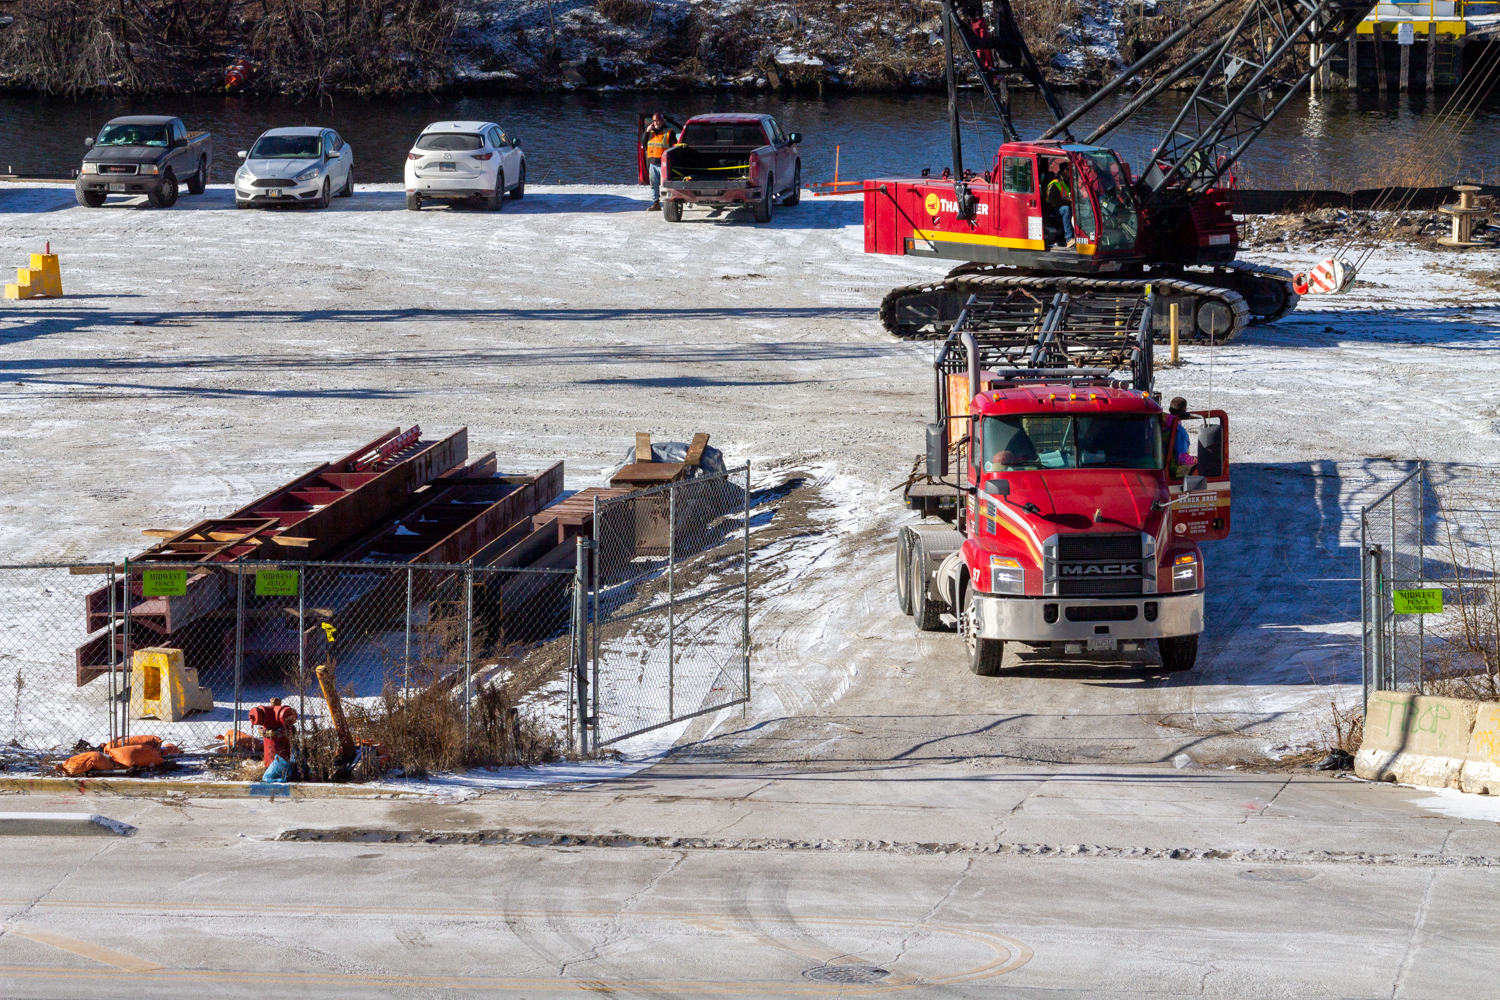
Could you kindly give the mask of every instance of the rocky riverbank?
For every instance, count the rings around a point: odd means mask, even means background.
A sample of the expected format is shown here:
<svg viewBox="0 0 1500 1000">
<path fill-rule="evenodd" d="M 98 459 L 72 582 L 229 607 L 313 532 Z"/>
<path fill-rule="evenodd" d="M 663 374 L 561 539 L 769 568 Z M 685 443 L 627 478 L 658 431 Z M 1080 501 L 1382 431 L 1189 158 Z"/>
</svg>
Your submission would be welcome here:
<svg viewBox="0 0 1500 1000">
<path fill-rule="evenodd" d="M 245 91 L 310 95 L 333 93 L 548 92 L 586 89 L 689 90 L 730 88 L 800 92 L 928 90 L 943 86 L 937 2 L 899 3 L 894 0 L 783 0 L 758 4 L 722 0 L 384 0 L 140 0 L 126 6 L 104 0 L 35 0 L 0 23 L 0 88 L 68 95 L 211 92 L 224 88 L 226 68 L 238 62 L 246 72 Z M 1061 89 L 1095 86 L 1178 24 L 1192 3 L 1112 0 L 1018 0 L 1013 6 L 1038 58 Z"/>
</svg>

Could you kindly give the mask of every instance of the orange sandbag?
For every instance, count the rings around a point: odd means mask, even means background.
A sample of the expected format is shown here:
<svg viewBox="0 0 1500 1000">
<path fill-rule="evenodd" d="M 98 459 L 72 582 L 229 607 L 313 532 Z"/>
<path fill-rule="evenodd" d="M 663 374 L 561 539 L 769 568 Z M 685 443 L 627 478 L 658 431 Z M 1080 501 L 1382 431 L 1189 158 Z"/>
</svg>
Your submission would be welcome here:
<svg viewBox="0 0 1500 1000">
<path fill-rule="evenodd" d="M 128 767 L 149 767 L 161 765 L 166 761 L 159 749 L 155 746 L 132 745 L 106 749 L 106 754 L 121 766 Z"/>
<path fill-rule="evenodd" d="M 127 746 L 147 746 L 160 747 L 163 741 L 160 737 L 152 735 L 138 735 L 129 737 L 119 738 L 108 742 L 100 749 L 107 750 Z"/>
<path fill-rule="evenodd" d="M 123 766 L 103 753 L 96 751 L 88 751 L 69 758 L 61 766 L 63 773 L 69 776 L 78 776 L 93 771 L 118 769 Z"/>
<path fill-rule="evenodd" d="M 247 732 L 236 733 L 232 730 L 223 733 L 221 738 L 225 746 L 218 752 L 228 752 L 233 749 L 255 752 L 261 749 L 262 741 L 253 737 Z"/>
<path fill-rule="evenodd" d="M 173 744 L 162 744 L 159 749 L 164 757 L 170 757 L 182 754 L 181 748 Z"/>
</svg>

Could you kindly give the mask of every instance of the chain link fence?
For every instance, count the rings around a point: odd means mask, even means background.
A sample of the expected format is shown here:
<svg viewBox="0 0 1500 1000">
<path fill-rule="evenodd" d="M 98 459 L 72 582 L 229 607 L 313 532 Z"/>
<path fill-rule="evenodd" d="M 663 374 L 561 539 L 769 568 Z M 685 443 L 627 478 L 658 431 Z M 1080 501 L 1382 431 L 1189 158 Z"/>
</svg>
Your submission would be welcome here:
<svg viewBox="0 0 1500 1000">
<path fill-rule="evenodd" d="M 1372 691 L 1385 690 L 1500 700 L 1500 524 L 1500 468 L 1422 463 L 1361 511 L 1361 583 L 1363 680 L 1366 700 Z"/>
<path fill-rule="evenodd" d="M 329 724 L 323 684 L 332 685 L 348 714 L 370 718 L 419 692 L 439 687 L 462 709 L 466 731 L 482 692 L 498 690 L 536 726 L 567 738 L 575 629 L 573 570 L 356 563 L 129 563 L 117 566 L 0 566 L 0 669 L 8 694 L 0 708 L 0 731 L 11 755 L 47 760 L 75 746 L 148 733 L 191 753 L 236 740 L 232 733 L 249 733 L 248 710 L 277 697 L 298 710 L 300 728 Z"/>
<path fill-rule="evenodd" d="M 191 754 L 206 754 L 250 734 L 249 710 L 276 697 L 297 710 L 301 733 L 331 724 L 324 683 L 333 685 L 346 714 L 372 723 L 397 716 L 420 696 L 437 692 L 462 714 L 463 740 L 478 739 L 497 725 L 551 733 L 560 747 L 583 752 L 687 718 L 749 701 L 749 466 L 594 502 L 594 541 L 581 540 L 571 570 L 379 563 L 279 562 L 72 564 L 0 566 L 0 738 L 4 765 L 54 763 L 77 747 L 148 733 Z M 498 703 L 508 719 L 492 718 Z"/>
<path fill-rule="evenodd" d="M 595 502 L 595 551 L 590 588 L 593 678 L 590 711 L 593 745 L 602 746 L 678 721 L 749 701 L 750 471 L 747 466 Z"/>
</svg>

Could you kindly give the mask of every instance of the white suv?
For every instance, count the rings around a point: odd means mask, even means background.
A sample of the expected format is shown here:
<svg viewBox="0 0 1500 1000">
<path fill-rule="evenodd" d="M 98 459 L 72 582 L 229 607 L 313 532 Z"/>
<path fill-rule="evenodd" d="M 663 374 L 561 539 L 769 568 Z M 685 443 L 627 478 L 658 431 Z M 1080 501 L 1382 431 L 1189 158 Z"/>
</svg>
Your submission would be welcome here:
<svg viewBox="0 0 1500 1000">
<path fill-rule="evenodd" d="M 424 129 L 409 154 L 405 167 L 405 187 L 408 210 L 419 210 L 424 202 L 444 200 L 457 201 L 476 199 L 488 210 L 499 210 L 506 191 L 516 200 L 524 196 L 526 172 L 525 159 L 517 140 L 509 137 L 494 122 L 446 121 L 431 124 Z"/>
</svg>

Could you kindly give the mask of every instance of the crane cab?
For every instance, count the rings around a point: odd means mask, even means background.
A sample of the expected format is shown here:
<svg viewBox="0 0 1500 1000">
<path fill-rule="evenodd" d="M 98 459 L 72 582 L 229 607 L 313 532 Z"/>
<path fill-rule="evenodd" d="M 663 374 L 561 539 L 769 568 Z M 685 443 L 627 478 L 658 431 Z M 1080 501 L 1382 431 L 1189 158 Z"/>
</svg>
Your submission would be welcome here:
<svg viewBox="0 0 1500 1000">
<path fill-rule="evenodd" d="M 1036 268 L 1052 272 L 1087 274 L 1135 270 L 1142 261 L 1139 253 L 1140 217 L 1128 167 L 1111 149 L 1053 142 L 1018 142 L 1002 144 L 989 171 L 967 179 L 972 208 L 965 219 L 955 181 L 950 177 L 866 181 L 865 193 L 866 252 L 908 255 Z M 1068 197 L 1049 207 L 1047 189 L 1056 165 L 1064 178 Z M 1069 247 L 1064 230 L 1064 205 L 1076 237 Z"/>
</svg>

